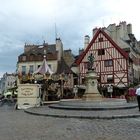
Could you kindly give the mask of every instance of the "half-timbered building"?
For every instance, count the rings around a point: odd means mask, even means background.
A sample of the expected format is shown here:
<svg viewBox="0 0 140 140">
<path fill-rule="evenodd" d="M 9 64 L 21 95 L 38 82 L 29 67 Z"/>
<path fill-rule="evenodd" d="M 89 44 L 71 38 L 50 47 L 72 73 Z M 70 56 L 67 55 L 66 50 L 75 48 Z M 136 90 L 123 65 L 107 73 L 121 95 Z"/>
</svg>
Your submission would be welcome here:
<svg viewBox="0 0 140 140">
<path fill-rule="evenodd" d="M 130 58 L 129 59 L 129 54 L 126 52 L 114 42 L 108 34 L 101 28 L 98 28 L 92 39 L 89 43 L 85 48 L 85 49 L 80 55 L 76 62 L 78 66 L 79 72 L 79 82 L 80 84 L 84 84 L 84 78 L 86 73 L 88 69 L 88 56 L 92 54 L 93 54 L 94 58 L 95 58 L 93 67 L 97 73 L 97 74 L 99 77 L 99 86 L 103 87 L 107 87 L 108 85 L 112 85 L 115 87 L 124 88 L 128 87 L 131 82 L 133 81 L 132 68 L 132 62 Z M 86 38 L 88 38 L 87 35 Z"/>
</svg>

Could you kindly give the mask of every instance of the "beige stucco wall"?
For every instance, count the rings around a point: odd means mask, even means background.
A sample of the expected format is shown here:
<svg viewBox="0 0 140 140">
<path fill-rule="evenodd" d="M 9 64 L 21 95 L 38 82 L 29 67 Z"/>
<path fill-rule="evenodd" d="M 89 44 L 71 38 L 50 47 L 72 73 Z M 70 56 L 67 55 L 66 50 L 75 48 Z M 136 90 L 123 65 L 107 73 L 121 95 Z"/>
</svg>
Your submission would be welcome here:
<svg viewBox="0 0 140 140">
<path fill-rule="evenodd" d="M 26 73 L 30 72 L 29 71 L 30 65 L 33 65 L 34 69 L 35 72 L 38 68 L 38 65 L 42 65 L 42 62 L 44 61 L 34 61 L 32 62 L 22 62 L 18 63 L 17 68 L 18 72 L 21 72 L 22 70 L 22 66 L 26 66 Z M 51 70 L 55 73 L 57 69 L 57 61 L 55 60 L 51 61 L 47 61 L 47 64 L 50 65 L 51 65 Z"/>
</svg>

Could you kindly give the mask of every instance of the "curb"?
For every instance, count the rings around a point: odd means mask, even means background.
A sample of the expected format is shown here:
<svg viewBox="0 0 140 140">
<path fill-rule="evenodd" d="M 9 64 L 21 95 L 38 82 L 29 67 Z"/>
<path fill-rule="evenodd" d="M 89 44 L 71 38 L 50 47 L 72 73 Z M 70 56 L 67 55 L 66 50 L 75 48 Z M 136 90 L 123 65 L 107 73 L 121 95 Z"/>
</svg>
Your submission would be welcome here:
<svg viewBox="0 0 140 140">
<path fill-rule="evenodd" d="M 120 109 L 118 110 L 128 109 L 132 109 L 138 107 L 138 105 L 125 106 L 111 107 L 78 107 L 74 106 L 76 107 L 70 106 L 63 106 L 55 104 L 51 104 L 53 105 L 49 105 L 49 108 L 57 109 L 68 110 L 84 110 L 82 111 L 86 110 L 89 111 L 87 110 L 91 111 L 90 110 L 96 111 L 107 110 L 117 110 Z"/>
<path fill-rule="evenodd" d="M 136 118 L 140 117 L 140 114 L 133 114 L 123 115 L 119 115 L 105 116 L 80 116 L 66 115 L 62 115 L 48 114 L 39 113 L 30 111 L 27 110 L 29 109 L 23 111 L 25 112 L 32 115 L 43 116 L 50 117 L 65 118 L 70 118 L 85 119 L 119 119 L 132 118 Z"/>
</svg>

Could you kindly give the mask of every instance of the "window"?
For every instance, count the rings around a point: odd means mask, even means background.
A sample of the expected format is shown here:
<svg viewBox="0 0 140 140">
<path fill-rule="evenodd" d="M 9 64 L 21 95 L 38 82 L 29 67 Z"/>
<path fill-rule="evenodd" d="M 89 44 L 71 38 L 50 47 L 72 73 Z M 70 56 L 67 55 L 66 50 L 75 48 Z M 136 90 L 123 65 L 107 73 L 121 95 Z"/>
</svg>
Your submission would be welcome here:
<svg viewBox="0 0 140 140">
<path fill-rule="evenodd" d="M 74 85 L 78 85 L 78 78 L 74 78 Z"/>
<path fill-rule="evenodd" d="M 107 67 L 113 66 L 113 60 L 105 60 L 104 62 L 104 66 Z"/>
<path fill-rule="evenodd" d="M 48 65 L 51 70 L 51 64 L 48 64 Z"/>
<path fill-rule="evenodd" d="M 40 66 L 42 65 L 38 65 L 38 69 Z"/>
<path fill-rule="evenodd" d="M 114 82 L 113 77 L 113 75 L 108 75 L 107 78 L 107 83 L 113 83 Z"/>
<path fill-rule="evenodd" d="M 103 42 L 103 38 L 101 37 L 99 38 L 98 39 L 99 42 Z"/>
<path fill-rule="evenodd" d="M 22 66 L 22 75 L 25 75 L 26 73 L 26 66 Z"/>
<path fill-rule="evenodd" d="M 98 51 L 98 55 L 105 55 L 105 50 L 103 49 L 99 49 Z"/>
<path fill-rule="evenodd" d="M 97 79 L 98 83 L 101 83 L 101 78 L 100 77 Z"/>
<path fill-rule="evenodd" d="M 33 65 L 30 65 L 29 72 L 30 73 L 32 74 L 34 70 L 33 67 Z"/>
<path fill-rule="evenodd" d="M 85 78 L 82 78 L 82 84 L 85 84 Z"/>
<path fill-rule="evenodd" d="M 107 83 L 113 83 L 113 78 L 107 78 Z"/>
<path fill-rule="evenodd" d="M 24 56 L 26 55 L 22 56 L 22 61 L 26 61 L 26 56 Z"/>
</svg>

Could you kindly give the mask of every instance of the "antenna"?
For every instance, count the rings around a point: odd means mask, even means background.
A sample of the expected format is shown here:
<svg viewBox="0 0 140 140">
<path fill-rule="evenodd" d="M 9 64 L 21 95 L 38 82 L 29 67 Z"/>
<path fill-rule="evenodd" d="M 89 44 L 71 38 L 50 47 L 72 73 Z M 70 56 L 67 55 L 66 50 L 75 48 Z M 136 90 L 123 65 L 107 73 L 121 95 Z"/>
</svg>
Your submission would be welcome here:
<svg viewBox="0 0 140 140">
<path fill-rule="evenodd" d="M 105 27 L 104 23 L 104 19 L 102 19 L 103 28 L 104 27 Z"/>
<path fill-rule="evenodd" d="M 42 36 L 42 40 L 45 41 L 45 38 L 43 34 Z"/>
<path fill-rule="evenodd" d="M 46 50 L 44 50 L 44 60 L 46 57 Z"/>
<path fill-rule="evenodd" d="M 110 22 L 112 25 L 113 22 L 112 17 L 110 17 Z"/>
<path fill-rule="evenodd" d="M 55 22 L 55 40 L 57 37 L 57 27 Z"/>
</svg>

